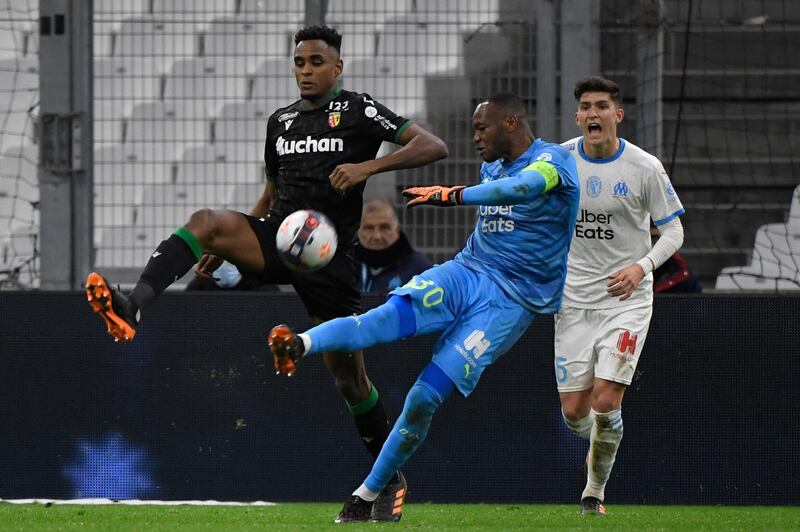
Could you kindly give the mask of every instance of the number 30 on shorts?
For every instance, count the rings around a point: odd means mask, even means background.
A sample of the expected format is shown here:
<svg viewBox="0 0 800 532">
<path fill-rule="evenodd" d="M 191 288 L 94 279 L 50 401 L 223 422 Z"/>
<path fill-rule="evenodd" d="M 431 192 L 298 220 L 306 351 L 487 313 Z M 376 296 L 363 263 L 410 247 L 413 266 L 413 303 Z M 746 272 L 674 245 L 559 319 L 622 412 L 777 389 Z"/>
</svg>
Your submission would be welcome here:
<svg viewBox="0 0 800 532">
<path fill-rule="evenodd" d="M 434 287 L 429 290 L 423 295 L 422 300 L 423 306 L 428 307 L 432 307 L 441 303 L 444 295 L 444 291 L 442 287 Z M 403 287 L 418 290 L 424 290 L 435 284 L 434 281 L 426 280 L 415 276 Z"/>
</svg>

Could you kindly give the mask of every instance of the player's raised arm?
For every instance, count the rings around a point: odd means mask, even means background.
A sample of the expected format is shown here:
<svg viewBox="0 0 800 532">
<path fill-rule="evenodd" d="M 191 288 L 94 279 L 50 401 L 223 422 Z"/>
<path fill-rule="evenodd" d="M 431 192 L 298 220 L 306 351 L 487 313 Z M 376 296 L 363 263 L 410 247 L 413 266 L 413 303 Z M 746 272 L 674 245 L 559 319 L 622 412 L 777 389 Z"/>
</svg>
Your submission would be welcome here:
<svg viewBox="0 0 800 532">
<path fill-rule="evenodd" d="M 534 198 L 557 187 L 561 181 L 556 167 L 550 163 L 542 161 L 536 161 L 516 175 L 499 180 L 468 187 L 460 186 L 446 187 L 440 186 L 414 187 L 406 189 L 402 192 L 404 196 L 412 198 L 407 204 L 409 208 L 420 205 L 450 206 L 459 205 L 512 205 L 529 202 Z"/>
<path fill-rule="evenodd" d="M 335 189 L 343 191 L 364 181 L 374 174 L 394 170 L 420 167 L 444 158 L 448 157 L 448 149 L 443 140 L 420 126 L 410 122 L 397 141 L 402 147 L 396 151 L 379 158 L 358 163 L 342 164 L 337 166 L 330 175 L 331 184 Z"/>
</svg>

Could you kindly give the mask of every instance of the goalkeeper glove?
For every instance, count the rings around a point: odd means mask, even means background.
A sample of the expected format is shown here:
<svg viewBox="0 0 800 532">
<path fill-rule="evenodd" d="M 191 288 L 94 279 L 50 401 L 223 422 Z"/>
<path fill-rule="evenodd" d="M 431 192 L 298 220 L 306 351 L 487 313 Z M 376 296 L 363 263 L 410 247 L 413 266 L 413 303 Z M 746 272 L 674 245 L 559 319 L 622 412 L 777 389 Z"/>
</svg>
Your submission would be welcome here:
<svg viewBox="0 0 800 532">
<path fill-rule="evenodd" d="M 408 208 L 424 204 L 438 206 L 446 206 L 463 205 L 462 192 L 467 187 L 459 185 L 451 187 L 438 186 L 418 187 L 413 187 L 403 190 L 402 194 L 407 197 L 413 198 L 407 204 Z"/>
</svg>

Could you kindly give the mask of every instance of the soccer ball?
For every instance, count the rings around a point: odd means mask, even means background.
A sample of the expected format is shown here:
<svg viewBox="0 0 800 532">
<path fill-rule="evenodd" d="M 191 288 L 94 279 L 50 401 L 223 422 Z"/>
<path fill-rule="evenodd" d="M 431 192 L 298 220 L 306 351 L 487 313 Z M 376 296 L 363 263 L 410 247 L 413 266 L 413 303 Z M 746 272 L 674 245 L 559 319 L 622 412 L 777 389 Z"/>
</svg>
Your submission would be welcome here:
<svg viewBox="0 0 800 532">
<path fill-rule="evenodd" d="M 318 270 L 327 265 L 333 257 L 336 251 L 338 242 L 336 230 L 332 222 L 320 212 L 312 210 L 298 210 L 286 217 L 279 227 L 276 237 L 276 247 L 279 257 L 286 266 L 293 270 L 306 272 Z"/>
</svg>

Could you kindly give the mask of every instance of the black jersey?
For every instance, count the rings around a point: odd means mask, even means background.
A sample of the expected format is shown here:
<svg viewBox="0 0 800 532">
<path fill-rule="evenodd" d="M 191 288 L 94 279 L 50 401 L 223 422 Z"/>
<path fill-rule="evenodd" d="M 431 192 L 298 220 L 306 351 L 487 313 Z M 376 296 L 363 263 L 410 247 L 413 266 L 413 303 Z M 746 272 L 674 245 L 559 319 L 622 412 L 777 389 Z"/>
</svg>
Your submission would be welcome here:
<svg viewBox="0 0 800 532">
<path fill-rule="evenodd" d="M 349 189 L 343 194 L 331 187 L 329 176 L 338 164 L 357 163 L 374 159 L 383 141 L 398 142 L 401 135 L 413 122 L 398 116 L 368 95 L 336 89 L 327 104 L 311 110 L 300 100 L 273 113 L 268 120 L 265 148 L 266 176 L 276 183 L 276 195 L 270 215 L 281 219 L 298 209 L 314 209 L 326 214 L 336 226 L 340 244 L 354 242 L 361 218 L 364 183 Z"/>
</svg>

